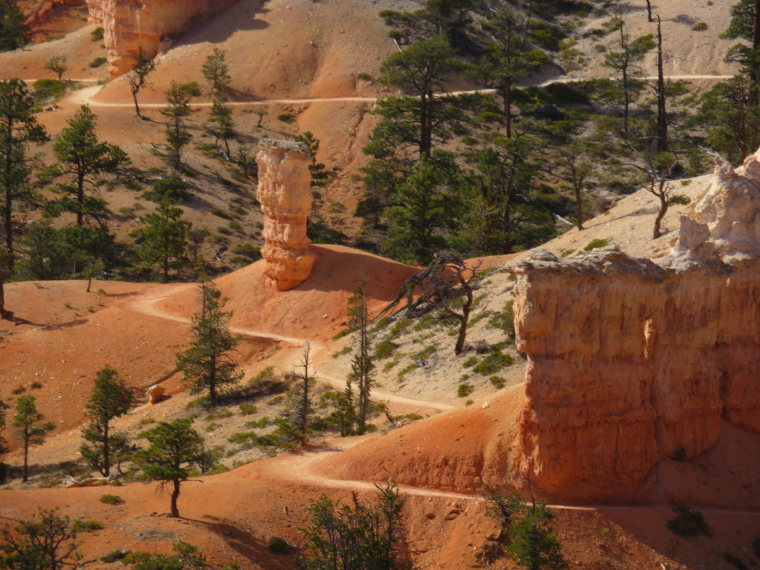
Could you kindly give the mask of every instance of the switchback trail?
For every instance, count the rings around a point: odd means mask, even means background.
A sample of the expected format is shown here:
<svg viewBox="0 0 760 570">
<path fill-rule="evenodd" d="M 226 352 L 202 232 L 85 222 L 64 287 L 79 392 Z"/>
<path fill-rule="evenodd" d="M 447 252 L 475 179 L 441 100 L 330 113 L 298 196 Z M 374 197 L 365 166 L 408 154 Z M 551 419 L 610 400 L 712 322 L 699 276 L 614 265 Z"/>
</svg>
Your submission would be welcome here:
<svg viewBox="0 0 760 570">
<path fill-rule="evenodd" d="M 127 305 L 128 309 L 143 314 L 186 324 L 192 323 L 190 318 L 176 316 L 160 309 L 157 305 L 159 301 L 183 290 L 197 286 L 193 284 L 182 284 L 175 286 L 162 288 L 154 293 L 149 293 L 139 299 L 133 301 Z M 238 327 L 229 327 L 232 333 L 252 338 L 263 338 L 293 345 L 300 350 L 308 343 L 315 352 L 322 352 L 326 347 L 324 342 L 275 334 L 267 331 L 261 331 Z M 401 396 L 382 390 L 372 389 L 372 396 L 377 399 L 407 405 L 412 405 L 444 411 L 452 410 L 456 407 L 446 403 L 412 398 Z M 326 381 L 334 388 L 343 389 L 345 385 L 345 379 L 336 378 L 317 369 L 318 378 Z M 295 352 L 290 359 L 295 363 L 301 354 Z"/>
<path fill-rule="evenodd" d="M 257 463 L 256 468 L 276 478 L 287 477 L 292 480 L 320 487 L 360 490 L 376 490 L 376 483 L 371 481 L 335 479 L 316 472 L 315 465 L 323 460 L 352 448 L 377 435 L 342 438 L 328 441 L 321 445 L 314 445 L 302 450 L 292 451 L 279 455 L 275 460 Z M 195 284 L 183 284 L 163 288 L 126 304 L 127 309 L 138 313 L 182 323 L 189 324 L 190 319 L 170 314 L 157 307 L 156 303 L 174 294 L 195 286 Z M 630 511 L 651 511 L 672 512 L 672 506 L 565 505 L 551 504 L 554 509 L 585 511 L 625 510 Z M 481 495 L 460 493 L 441 490 L 400 485 L 400 490 L 410 495 L 428 497 L 446 498 L 479 502 L 484 500 Z M 253 338 L 266 338 L 303 347 L 307 342 L 317 350 L 325 350 L 324 343 L 303 339 L 278 335 L 267 332 L 235 327 L 230 331 Z M 394 402 L 449 411 L 456 407 L 444 403 L 403 397 L 382 391 L 373 390 L 372 394 L 376 398 Z M 760 517 L 758 512 L 727 509 L 701 508 L 703 513 Z M 319 376 L 339 388 L 343 387 L 343 381 L 320 372 Z"/>
</svg>

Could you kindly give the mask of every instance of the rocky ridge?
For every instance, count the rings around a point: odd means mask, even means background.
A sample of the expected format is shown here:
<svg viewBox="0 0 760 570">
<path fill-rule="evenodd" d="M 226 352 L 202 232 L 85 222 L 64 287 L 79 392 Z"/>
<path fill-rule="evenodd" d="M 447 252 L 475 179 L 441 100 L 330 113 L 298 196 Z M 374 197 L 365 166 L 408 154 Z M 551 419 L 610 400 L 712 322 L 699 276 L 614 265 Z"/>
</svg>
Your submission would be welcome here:
<svg viewBox="0 0 760 570">
<path fill-rule="evenodd" d="M 564 260 L 540 249 L 515 267 L 515 320 L 518 348 L 527 354 L 526 399 L 520 412 L 518 442 L 512 464 L 522 483 L 544 493 L 565 495 L 569 489 L 578 498 L 606 499 L 643 484 L 658 462 L 668 457 L 685 462 L 706 453 L 717 441 L 725 424 L 760 434 L 760 420 L 754 411 L 760 404 L 760 388 L 755 380 L 760 361 L 760 274 L 757 261 L 760 251 L 760 153 L 750 156 L 737 171 L 718 159 L 713 181 L 690 217 L 682 216 L 678 239 L 670 254 L 655 260 L 634 259 L 611 246 L 574 260 Z"/>
</svg>

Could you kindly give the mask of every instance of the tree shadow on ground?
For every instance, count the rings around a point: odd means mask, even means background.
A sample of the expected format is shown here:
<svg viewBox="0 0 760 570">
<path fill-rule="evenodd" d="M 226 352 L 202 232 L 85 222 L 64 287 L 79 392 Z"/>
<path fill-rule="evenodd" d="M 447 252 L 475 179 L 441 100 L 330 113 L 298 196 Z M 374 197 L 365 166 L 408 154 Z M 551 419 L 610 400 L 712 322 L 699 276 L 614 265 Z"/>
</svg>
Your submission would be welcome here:
<svg viewBox="0 0 760 570">
<path fill-rule="evenodd" d="M 269 570 L 291 570 L 298 567 L 295 556 L 295 552 L 287 555 L 275 555 L 271 553 L 263 542 L 255 537 L 248 531 L 229 521 L 212 516 L 204 515 L 205 520 L 187 519 L 200 525 L 218 536 L 232 549 L 239 554 Z"/>
</svg>

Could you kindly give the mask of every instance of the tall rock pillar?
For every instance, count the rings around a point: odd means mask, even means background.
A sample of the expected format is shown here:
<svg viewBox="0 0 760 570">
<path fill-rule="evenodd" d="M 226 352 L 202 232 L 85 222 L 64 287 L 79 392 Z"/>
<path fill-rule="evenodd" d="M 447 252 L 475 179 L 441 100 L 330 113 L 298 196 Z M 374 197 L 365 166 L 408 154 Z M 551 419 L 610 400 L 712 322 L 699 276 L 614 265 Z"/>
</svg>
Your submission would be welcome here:
<svg viewBox="0 0 760 570">
<path fill-rule="evenodd" d="M 312 205 L 311 177 L 309 169 L 311 157 L 307 147 L 301 143 L 265 139 L 261 141 L 257 161 L 259 168 L 259 180 L 257 198 L 265 215 L 263 237 L 265 244 L 261 252 L 267 263 L 265 274 L 268 282 L 279 291 L 285 291 L 296 287 L 310 276 L 316 256 L 309 248 L 311 242 L 306 233 L 307 221 Z"/>
</svg>

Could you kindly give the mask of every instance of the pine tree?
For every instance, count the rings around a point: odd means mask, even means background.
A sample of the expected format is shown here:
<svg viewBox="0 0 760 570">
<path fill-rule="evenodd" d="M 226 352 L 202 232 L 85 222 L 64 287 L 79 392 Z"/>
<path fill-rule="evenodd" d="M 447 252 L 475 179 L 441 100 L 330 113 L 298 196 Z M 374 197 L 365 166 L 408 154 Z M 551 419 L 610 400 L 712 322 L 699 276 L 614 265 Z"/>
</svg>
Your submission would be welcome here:
<svg viewBox="0 0 760 570">
<path fill-rule="evenodd" d="M 623 104 L 623 133 L 627 135 L 629 128 L 629 121 L 630 105 L 637 95 L 643 88 L 643 83 L 638 78 L 643 74 L 638 64 L 643 60 L 646 53 L 655 47 L 655 43 L 651 34 L 639 37 L 632 41 L 625 30 L 625 23 L 621 15 L 618 50 L 608 52 L 605 56 L 603 65 L 621 73 L 618 82 L 618 88 Z"/>
<path fill-rule="evenodd" d="M 192 317 L 193 338 L 188 349 L 177 354 L 177 367 L 184 375 L 183 381 L 189 382 L 191 394 L 208 391 L 210 405 L 215 406 L 218 402 L 219 392 L 226 387 L 237 383 L 243 377 L 243 373 L 235 373 L 236 363 L 230 354 L 240 341 L 240 337 L 231 335 L 228 326 L 232 313 L 223 311 L 227 299 L 222 297 L 221 293 L 211 281 L 200 285 L 199 291 L 202 309 Z"/>
<path fill-rule="evenodd" d="M 444 142 L 449 138 L 452 125 L 463 118 L 457 98 L 441 94 L 446 92 L 446 79 L 458 66 L 453 49 L 443 36 L 438 35 L 426 40 L 422 40 L 391 56 L 384 61 L 381 67 L 382 76 L 380 80 L 382 84 L 400 89 L 403 97 L 388 97 L 378 100 L 375 113 L 383 117 L 383 122 L 392 123 L 393 128 L 386 127 L 386 135 L 390 135 L 404 147 L 410 146 L 416 148 L 418 157 L 430 158 L 437 142 Z"/>
<path fill-rule="evenodd" d="M 167 161 L 170 167 L 175 172 L 182 171 L 182 149 L 189 143 L 191 136 L 185 125 L 185 119 L 197 111 L 190 106 L 191 99 L 200 94 L 199 85 L 195 83 L 180 84 L 172 80 L 171 86 L 164 92 L 168 104 L 159 112 L 166 117 L 166 127 L 165 132 L 168 150 Z"/>
<path fill-rule="evenodd" d="M 80 451 L 83 458 L 93 467 L 99 470 L 104 477 L 109 477 L 112 460 L 112 453 L 117 437 L 111 433 L 111 423 L 114 419 L 123 415 L 128 412 L 133 400 L 132 393 L 113 368 L 106 366 L 97 373 L 92 393 L 86 407 L 85 415 L 92 421 L 83 431 L 83 439 L 90 443 L 81 445 Z"/>
<path fill-rule="evenodd" d="M 29 520 L 20 520 L 14 526 L 6 525 L 0 528 L 0 568 L 11 570 L 61 570 L 67 567 L 78 567 L 82 557 L 77 551 L 78 545 L 76 541 L 79 526 L 83 521 L 73 521 L 67 516 L 58 516 L 58 507 L 48 510 L 38 508 L 38 516 Z"/>
<path fill-rule="evenodd" d="M 331 499 L 325 495 L 310 503 L 307 509 L 309 516 L 309 525 L 304 531 L 305 550 L 301 567 L 311 570 L 356 569 L 409 570 L 414 567 L 412 560 L 399 551 L 403 529 L 402 513 L 404 502 L 397 487 L 387 483 L 383 485 L 376 485 L 378 493 L 374 504 L 365 504 L 354 498 L 354 508 Z"/>
<path fill-rule="evenodd" d="M 317 161 L 317 153 L 320 146 L 320 142 L 309 130 L 302 134 L 298 135 L 295 140 L 304 143 L 308 148 L 312 161 L 309 166 L 309 170 L 311 175 L 311 187 L 323 187 L 327 185 L 329 176 L 327 172 L 324 164 Z"/>
<path fill-rule="evenodd" d="M 212 96 L 212 105 L 207 127 L 208 131 L 215 136 L 215 145 L 218 146 L 220 139 L 224 144 L 228 160 L 231 155 L 229 140 L 234 134 L 235 121 L 232 116 L 232 109 L 226 104 L 229 99 L 227 92 L 231 79 L 228 66 L 225 62 L 226 51 L 214 48 L 213 53 L 208 56 L 202 67 L 202 73 L 210 88 Z"/>
<path fill-rule="evenodd" d="M 18 429 L 21 438 L 23 442 L 24 449 L 23 482 L 28 482 L 28 456 L 30 446 L 43 444 L 45 435 L 55 429 L 56 425 L 52 422 L 42 422 L 44 415 L 38 412 L 36 405 L 36 398 L 32 395 L 21 395 L 17 400 L 15 408 L 16 413 L 13 419 L 12 425 Z"/>
<path fill-rule="evenodd" d="M 98 176 L 104 173 L 114 174 L 129 161 L 125 152 L 118 146 L 98 141 L 96 131 L 97 118 L 87 105 L 82 105 L 73 118 L 68 121 L 69 127 L 65 128 L 57 135 L 53 144 L 53 150 L 59 162 L 57 174 L 71 177 L 72 183 L 58 185 L 55 191 L 66 196 L 56 203 L 57 209 L 76 213 L 76 225 L 83 226 L 86 216 L 99 220 L 109 212 L 105 200 L 97 194 Z M 87 185 L 94 189 L 92 194 L 85 193 Z"/>
<path fill-rule="evenodd" d="M 0 5 L 0 52 L 10 51 L 15 50 L 29 43 L 28 35 L 30 31 L 30 26 L 26 23 L 26 19 L 15 0 L 4 0 Z"/>
<path fill-rule="evenodd" d="M 295 431 L 300 444 L 303 447 L 307 445 L 310 431 L 310 421 L 313 413 L 311 399 L 311 393 L 314 382 L 312 372 L 310 369 L 310 344 L 306 343 L 303 354 L 303 358 L 298 366 L 303 372 L 293 373 L 297 381 L 294 396 L 295 401 L 294 412 L 296 419 Z"/>
<path fill-rule="evenodd" d="M 134 67 L 127 75 L 131 93 L 133 97 L 137 118 L 142 118 L 138 102 L 137 96 L 142 87 L 147 86 L 147 76 L 155 70 L 155 61 L 142 52 L 141 48 L 134 56 Z"/>
<path fill-rule="evenodd" d="M 14 207 L 18 201 L 32 202 L 34 197 L 28 185 L 29 176 L 31 171 L 26 161 L 26 150 L 30 144 L 41 144 L 47 141 L 48 137 L 44 128 L 38 124 L 34 115 L 35 101 L 28 92 L 25 83 L 19 79 L 0 81 L 0 200 L 0 212 L 3 224 L 2 231 L 5 236 L 5 244 L 7 251 L 7 268 L 12 273 L 15 260 L 14 238 L 15 236 L 12 218 Z"/>
<path fill-rule="evenodd" d="M 427 160 L 423 159 L 415 169 L 412 174 L 400 187 L 395 196 L 397 205 L 388 209 L 387 214 L 389 225 L 388 236 L 381 249 L 396 259 L 406 262 L 416 261 L 423 264 L 430 263 L 435 252 L 446 248 L 448 244 L 446 230 L 454 228 L 457 214 L 460 210 L 459 200 L 455 190 L 458 171 L 452 160 Z"/>
<path fill-rule="evenodd" d="M 370 330 L 371 320 L 368 304 L 368 283 L 365 275 L 363 276 L 359 286 L 348 299 L 348 315 L 350 328 L 357 333 L 355 352 L 352 362 L 352 368 L 347 385 L 346 392 L 348 396 L 352 393 L 351 384 L 355 382 L 358 393 L 356 417 L 358 433 L 364 433 L 369 410 L 371 390 L 374 383 L 374 366 L 371 353 L 371 334 Z"/>
<path fill-rule="evenodd" d="M 164 197 L 159 203 L 155 211 L 147 214 L 139 219 L 143 225 L 132 233 L 131 236 L 142 238 L 137 247 L 137 252 L 143 266 L 147 268 L 152 268 L 157 265 L 160 267 L 160 274 L 163 282 L 169 281 L 170 271 L 179 269 L 187 265 L 187 234 L 192 224 L 182 219 L 182 209 L 177 206 L 178 202 Z"/>
<path fill-rule="evenodd" d="M 496 97 L 500 100 L 500 121 L 504 126 L 506 138 L 512 138 L 512 90 L 516 81 L 528 76 L 550 62 L 550 58 L 540 49 L 532 45 L 529 40 L 529 22 L 517 16 L 513 10 L 505 9 L 496 12 L 481 25 L 487 34 L 483 54 L 478 64 L 470 68 L 467 74 L 481 84 L 494 89 Z"/>
<path fill-rule="evenodd" d="M 181 483 L 187 480 L 190 474 L 189 468 L 197 462 L 203 451 L 203 437 L 191 427 L 193 418 L 180 418 L 170 422 L 161 422 L 155 427 L 140 434 L 141 438 L 147 439 L 150 444 L 150 448 L 137 451 L 133 456 L 133 460 L 143 471 L 150 480 L 161 481 L 163 485 L 171 483 L 172 487 L 171 493 L 170 512 L 171 517 L 180 517 L 177 504 L 181 489 Z"/>
</svg>

